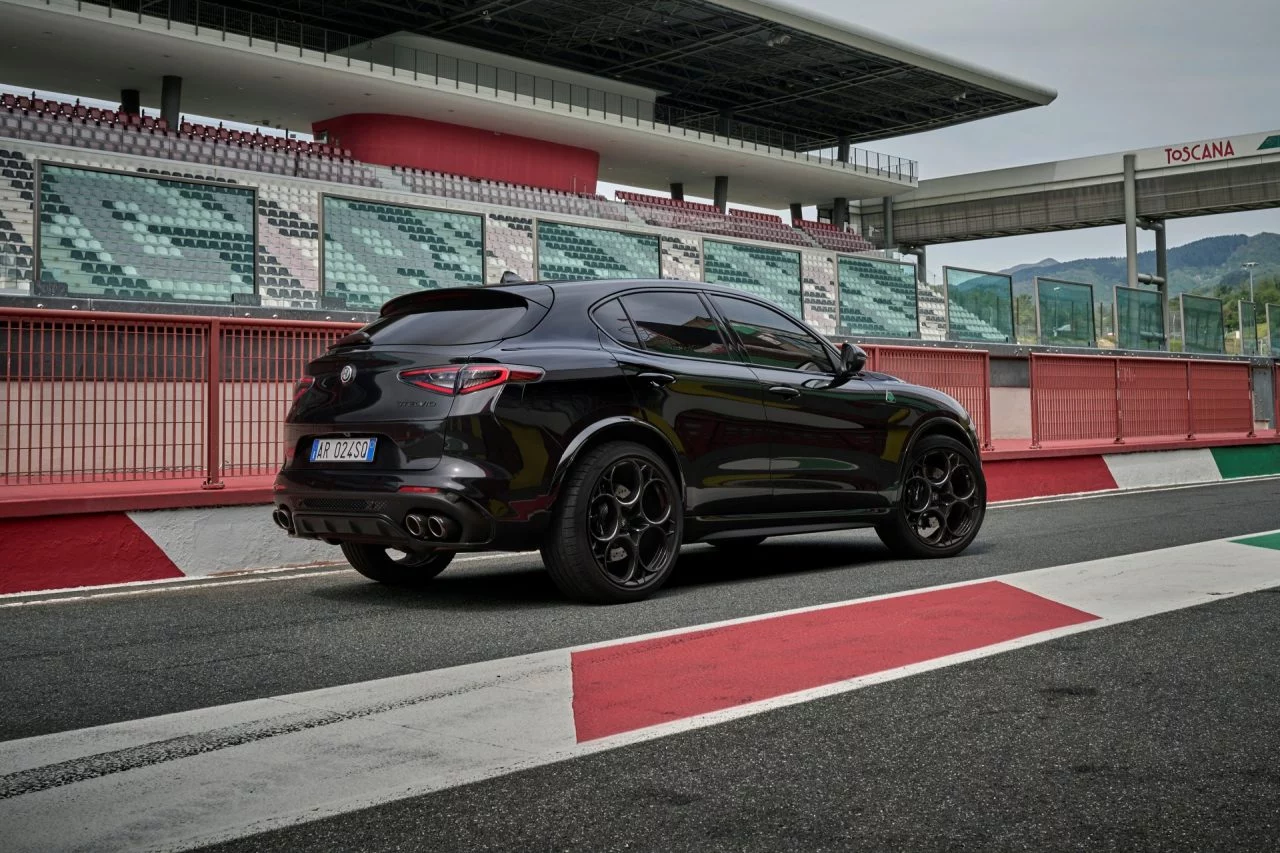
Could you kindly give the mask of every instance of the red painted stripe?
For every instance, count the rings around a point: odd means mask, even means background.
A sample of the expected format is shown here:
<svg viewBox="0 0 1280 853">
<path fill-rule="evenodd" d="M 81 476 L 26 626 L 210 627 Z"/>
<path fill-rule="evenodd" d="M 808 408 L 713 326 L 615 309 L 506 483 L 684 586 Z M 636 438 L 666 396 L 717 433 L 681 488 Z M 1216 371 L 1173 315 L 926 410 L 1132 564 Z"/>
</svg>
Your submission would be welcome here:
<svg viewBox="0 0 1280 853">
<path fill-rule="evenodd" d="M 160 548 L 123 512 L 25 519 L 0 520 L 0 593 L 9 593 L 183 577 L 182 573 Z"/>
<path fill-rule="evenodd" d="M 989 501 L 1000 501 L 1117 489 L 1117 484 L 1101 455 L 1089 456 L 987 461 L 982 465 L 987 482 Z"/>
<path fill-rule="evenodd" d="M 787 615 L 579 652 L 572 654 L 573 706 L 578 741 L 582 742 L 793 693 L 970 650 L 1056 628 L 1092 621 L 1096 617 L 993 580 L 976 584 Z"/>
</svg>

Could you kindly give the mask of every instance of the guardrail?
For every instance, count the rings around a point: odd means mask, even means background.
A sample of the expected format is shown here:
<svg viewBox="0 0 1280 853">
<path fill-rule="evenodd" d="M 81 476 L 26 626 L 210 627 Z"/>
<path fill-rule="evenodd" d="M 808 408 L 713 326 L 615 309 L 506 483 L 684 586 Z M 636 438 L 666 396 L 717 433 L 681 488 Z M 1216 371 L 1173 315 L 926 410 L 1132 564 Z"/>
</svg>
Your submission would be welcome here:
<svg viewBox="0 0 1280 853">
<path fill-rule="evenodd" d="M 1030 360 L 1032 448 L 1055 442 L 1094 443 L 1109 441 L 1120 444 L 1131 438 L 1187 440 L 1206 435 L 1254 436 L 1253 388 L 1250 363 L 1242 362 L 1032 354 Z"/>
<path fill-rule="evenodd" d="M 296 381 L 311 358 L 359 324 L 9 308 L 0 310 L 0 487 L 97 484 L 150 484 L 166 489 L 199 483 L 203 489 L 221 489 L 228 479 L 274 474 L 282 460 L 281 428 Z M 884 346 L 868 347 L 869 367 L 947 392 L 969 408 L 984 444 L 990 446 L 989 360 L 987 352 Z"/>
<path fill-rule="evenodd" d="M 0 486 L 174 481 L 201 478 L 205 489 L 222 488 L 226 477 L 272 474 L 281 462 L 280 429 L 294 385 L 310 358 L 358 324 L 0 308 L 0 430 Z"/>
</svg>

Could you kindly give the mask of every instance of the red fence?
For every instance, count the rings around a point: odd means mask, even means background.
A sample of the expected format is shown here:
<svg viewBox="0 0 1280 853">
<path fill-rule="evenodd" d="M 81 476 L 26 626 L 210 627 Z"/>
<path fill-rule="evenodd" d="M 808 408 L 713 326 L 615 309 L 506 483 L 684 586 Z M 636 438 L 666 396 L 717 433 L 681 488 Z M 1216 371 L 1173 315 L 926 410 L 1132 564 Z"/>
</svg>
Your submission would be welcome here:
<svg viewBox="0 0 1280 853">
<path fill-rule="evenodd" d="M 349 324 L 11 309 L 0 309 L 0 468 L 0 486 L 203 479 L 206 488 L 220 488 L 225 477 L 273 473 L 280 463 L 280 428 L 293 386 L 306 364 L 331 341 L 356 327 Z"/>
<path fill-rule="evenodd" d="M 1237 362 L 1033 354 L 1030 359 L 1032 447 L 1051 442 L 1096 443 L 1106 441 L 1120 443 L 1130 438 L 1190 439 L 1206 435 L 1254 436 L 1252 369 L 1248 362 Z"/>
<path fill-rule="evenodd" d="M 58 484 L 201 481 L 205 488 L 220 489 L 226 478 L 272 474 L 280 464 L 281 426 L 295 382 L 308 362 L 333 340 L 356 327 L 349 324 L 2 308 L 0 322 L 0 487 Z M 984 444 L 990 446 L 989 358 L 986 352 L 887 346 L 868 348 L 869 368 L 943 390 L 970 410 Z"/>
<path fill-rule="evenodd" d="M 935 348 L 892 346 L 867 346 L 869 369 L 890 374 L 905 381 L 938 389 L 951 396 L 961 403 L 971 415 L 984 448 L 991 448 L 990 373 L 990 357 L 987 351 L 957 350 Z"/>
</svg>

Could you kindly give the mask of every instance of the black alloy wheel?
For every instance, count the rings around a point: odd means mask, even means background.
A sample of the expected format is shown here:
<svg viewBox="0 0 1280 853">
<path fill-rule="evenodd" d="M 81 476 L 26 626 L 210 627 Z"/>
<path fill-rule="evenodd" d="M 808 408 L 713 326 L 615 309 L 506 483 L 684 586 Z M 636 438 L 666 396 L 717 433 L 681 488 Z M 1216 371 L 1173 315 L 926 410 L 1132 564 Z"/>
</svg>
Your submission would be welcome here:
<svg viewBox="0 0 1280 853">
<path fill-rule="evenodd" d="M 899 557 L 946 557 L 960 553 L 974 540 L 983 522 L 986 505 L 986 487 L 980 464 L 972 450 L 956 440 L 942 436 L 929 436 L 920 441 L 908 461 L 899 507 L 892 518 L 876 528 L 881 539 Z"/>
<path fill-rule="evenodd" d="M 627 443 L 612 443 L 590 450 L 574 467 L 563 488 L 558 515 L 541 552 L 555 583 L 570 597 L 596 603 L 619 603 L 639 600 L 653 593 L 667 580 L 678 556 L 683 525 L 683 506 L 676 481 L 662 460 L 644 446 Z"/>
<path fill-rule="evenodd" d="M 440 574 L 452 561 L 455 552 L 439 550 L 411 553 L 372 544 L 343 542 L 341 546 L 342 553 L 353 567 L 365 577 L 383 584 L 399 586 L 415 586 L 423 584 Z"/>
</svg>

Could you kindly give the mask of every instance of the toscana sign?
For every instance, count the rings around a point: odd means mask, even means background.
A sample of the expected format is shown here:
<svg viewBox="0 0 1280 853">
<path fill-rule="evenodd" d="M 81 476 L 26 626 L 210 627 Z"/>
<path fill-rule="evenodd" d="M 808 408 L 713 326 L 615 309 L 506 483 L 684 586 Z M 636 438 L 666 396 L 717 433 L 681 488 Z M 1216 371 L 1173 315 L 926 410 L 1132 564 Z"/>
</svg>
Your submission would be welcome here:
<svg viewBox="0 0 1280 853">
<path fill-rule="evenodd" d="M 1171 165 L 1181 163 L 1211 161 L 1234 157 L 1236 152 L 1231 139 L 1203 143 L 1199 143 L 1177 147 L 1167 147 L 1163 149 L 1166 157 L 1166 164 Z"/>
</svg>

